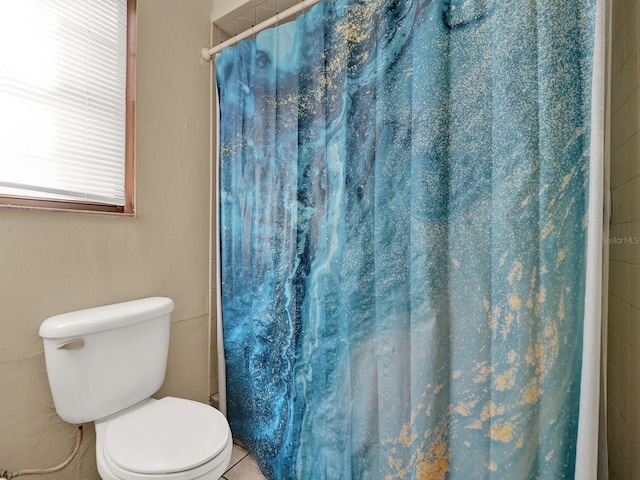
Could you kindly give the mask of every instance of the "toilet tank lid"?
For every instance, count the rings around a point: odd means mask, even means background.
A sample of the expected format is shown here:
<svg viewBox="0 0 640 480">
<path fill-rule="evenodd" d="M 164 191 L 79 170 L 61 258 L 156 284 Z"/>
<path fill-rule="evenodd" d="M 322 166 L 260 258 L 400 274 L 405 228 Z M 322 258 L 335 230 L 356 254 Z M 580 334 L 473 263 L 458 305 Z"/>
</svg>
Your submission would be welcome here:
<svg viewBox="0 0 640 480">
<path fill-rule="evenodd" d="M 144 321 L 170 313 L 174 310 L 174 303 L 171 299 L 164 297 L 147 298 L 87 309 L 56 315 L 45 320 L 41 325 L 39 331 L 40 336 L 44 338 L 62 338 L 76 336 L 108 330 Z"/>
</svg>

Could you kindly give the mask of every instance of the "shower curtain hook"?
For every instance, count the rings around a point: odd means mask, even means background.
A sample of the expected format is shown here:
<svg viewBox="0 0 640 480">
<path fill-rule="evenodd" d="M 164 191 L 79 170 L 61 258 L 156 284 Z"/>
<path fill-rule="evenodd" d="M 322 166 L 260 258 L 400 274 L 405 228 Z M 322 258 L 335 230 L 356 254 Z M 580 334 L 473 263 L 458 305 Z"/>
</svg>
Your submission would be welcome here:
<svg viewBox="0 0 640 480">
<path fill-rule="evenodd" d="M 252 30 L 258 25 L 257 14 L 257 7 L 254 7 L 254 23 L 252 26 Z M 254 30 L 253 33 L 253 39 L 255 40 L 257 36 L 256 32 Z"/>
</svg>

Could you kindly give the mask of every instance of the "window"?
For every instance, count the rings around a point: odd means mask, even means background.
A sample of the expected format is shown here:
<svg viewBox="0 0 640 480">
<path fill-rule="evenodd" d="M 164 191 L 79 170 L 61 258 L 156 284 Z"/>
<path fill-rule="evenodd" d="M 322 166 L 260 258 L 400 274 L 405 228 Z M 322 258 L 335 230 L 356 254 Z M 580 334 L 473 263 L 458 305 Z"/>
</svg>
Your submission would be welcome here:
<svg viewBox="0 0 640 480">
<path fill-rule="evenodd" d="M 135 0 L 0 0 L 0 204 L 20 206 L 133 213 L 133 173 L 135 109 Z"/>
</svg>

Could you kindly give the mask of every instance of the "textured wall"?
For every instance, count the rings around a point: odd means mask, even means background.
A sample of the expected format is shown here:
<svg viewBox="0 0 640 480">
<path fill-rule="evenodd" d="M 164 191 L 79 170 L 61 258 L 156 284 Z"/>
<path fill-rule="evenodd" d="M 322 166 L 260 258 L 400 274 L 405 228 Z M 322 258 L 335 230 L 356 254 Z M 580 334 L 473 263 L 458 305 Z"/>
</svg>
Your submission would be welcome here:
<svg viewBox="0 0 640 480">
<path fill-rule="evenodd" d="M 610 274 L 608 346 L 609 350 L 608 371 L 608 429 L 610 472 L 612 480 L 640 479 L 640 115 L 638 44 L 639 5 L 636 0 L 613 0 L 612 102 L 611 173 L 611 182 L 613 190 L 614 210 L 610 235 Z"/>
<path fill-rule="evenodd" d="M 209 314 L 208 293 L 209 249 L 209 65 L 200 63 L 199 50 L 210 43 L 210 0 L 139 0 L 138 35 L 137 212 L 136 218 L 95 215 L 0 209 L 0 469 L 12 471 L 26 468 L 49 467 L 62 462 L 71 451 L 76 435 L 74 427 L 63 422 L 55 413 L 48 384 L 38 327 L 45 318 L 62 312 L 154 295 L 170 296 L 175 302 L 167 379 L 158 396 L 175 395 L 206 402 L 208 396 Z M 87 426 L 80 456 L 63 472 L 42 478 L 84 480 L 99 479 L 95 466 L 95 440 L 92 426 Z"/>
<path fill-rule="evenodd" d="M 236 35 L 267 19 L 272 17 L 299 3 L 299 0 L 213 0 L 212 5 L 212 12 L 211 19 L 230 35 Z"/>
</svg>

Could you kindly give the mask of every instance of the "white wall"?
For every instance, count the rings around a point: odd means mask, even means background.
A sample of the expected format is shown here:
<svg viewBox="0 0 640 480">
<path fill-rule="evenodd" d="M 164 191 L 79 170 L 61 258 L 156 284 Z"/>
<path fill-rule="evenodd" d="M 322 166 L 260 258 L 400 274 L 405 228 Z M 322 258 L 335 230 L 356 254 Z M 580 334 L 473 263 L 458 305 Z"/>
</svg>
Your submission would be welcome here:
<svg viewBox="0 0 640 480">
<path fill-rule="evenodd" d="M 69 455 L 75 440 L 75 428 L 63 422 L 55 413 L 48 384 L 38 327 L 45 318 L 58 313 L 153 295 L 170 296 L 175 302 L 167 379 L 158 396 L 175 395 L 206 402 L 209 394 L 209 195 L 209 65 L 200 63 L 199 50 L 210 44 L 210 0 L 138 0 L 137 173 L 137 216 L 133 218 L 111 216 L 0 209 L 0 468 L 11 471 L 57 465 Z M 87 426 L 80 454 L 67 469 L 55 475 L 29 477 L 63 480 L 98 480 L 95 464 L 95 440 L 92 426 Z"/>
</svg>

